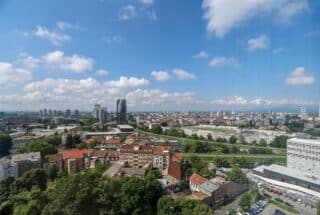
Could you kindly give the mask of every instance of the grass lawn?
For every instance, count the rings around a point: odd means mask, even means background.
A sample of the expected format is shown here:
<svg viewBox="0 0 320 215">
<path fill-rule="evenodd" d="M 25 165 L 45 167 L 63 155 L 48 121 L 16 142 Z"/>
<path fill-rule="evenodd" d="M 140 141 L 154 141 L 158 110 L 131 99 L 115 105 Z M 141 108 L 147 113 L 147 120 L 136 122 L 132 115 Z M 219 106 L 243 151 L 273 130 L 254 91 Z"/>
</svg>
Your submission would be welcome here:
<svg viewBox="0 0 320 215">
<path fill-rule="evenodd" d="M 270 200 L 270 203 L 282 209 L 291 213 L 298 214 L 299 214 L 299 211 L 296 209 L 292 207 L 286 205 L 278 201 L 274 200 Z"/>
<path fill-rule="evenodd" d="M 230 133 L 236 133 L 236 131 L 231 129 L 219 128 L 203 127 L 185 127 L 188 128 L 195 130 L 201 130 L 217 132 Z"/>
</svg>

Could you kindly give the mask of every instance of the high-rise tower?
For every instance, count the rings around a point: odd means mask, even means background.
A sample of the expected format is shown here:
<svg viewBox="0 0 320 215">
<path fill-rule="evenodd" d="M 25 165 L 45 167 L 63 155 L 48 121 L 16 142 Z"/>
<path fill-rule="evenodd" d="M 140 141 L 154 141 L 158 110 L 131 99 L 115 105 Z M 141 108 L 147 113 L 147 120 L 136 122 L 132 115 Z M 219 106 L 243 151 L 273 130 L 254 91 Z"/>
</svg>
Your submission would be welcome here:
<svg viewBox="0 0 320 215">
<path fill-rule="evenodd" d="M 124 99 L 118 99 L 116 104 L 117 108 L 117 123 L 120 124 L 126 124 L 127 122 L 127 109 L 126 100 Z"/>
</svg>

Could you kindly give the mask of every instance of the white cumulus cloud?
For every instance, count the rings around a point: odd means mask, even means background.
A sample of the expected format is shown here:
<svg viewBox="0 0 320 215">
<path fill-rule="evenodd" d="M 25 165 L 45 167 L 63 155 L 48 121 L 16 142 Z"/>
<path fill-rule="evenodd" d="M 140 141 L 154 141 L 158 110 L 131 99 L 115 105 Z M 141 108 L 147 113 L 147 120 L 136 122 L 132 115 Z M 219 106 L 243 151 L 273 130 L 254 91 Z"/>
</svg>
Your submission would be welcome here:
<svg viewBox="0 0 320 215">
<path fill-rule="evenodd" d="M 115 88 L 123 88 L 121 89 L 128 88 L 136 88 L 138 87 L 145 86 L 149 85 L 149 81 L 143 78 L 129 77 L 131 78 L 129 78 L 125 76 L 121 76 L 119 80 L 114 80 L 106 82 L 106 84 L 108 87 Z"/>
<path fill-rule="evenodd" d="M 200 52 L 192 56 L 193 58 L 198 59 L 207 59 L 209 57 L 206 51 L 200 51 Z"/>
<path fill-rule="evenodd" d="M 263 34 L 258 37 L 249 39 L 248 42 L 248 48 L 246 48 L 250 51 L 254 51 L 262 49 L 264 49 L 268 48 L 269 44 L 269 40 L 268 36 L 267 36 Z"/>
<path fill-rule="evenodd" d="M 195 75 L 192 73 L 185 70 L 179 68 L 175 68 L 174 70 L 173 68 L 173 73 L 178 79 L 183 80 L 189 80 L 196 79 L 196 75 Z"/>
<path fill-rule="evenodd" d="M 240 65 L 236 59 L 231 57 L 230 58 L 219 56 L 214 58 L 209 62 L 209 66 L 212 67 L 222 67 L 227 66 L 235 68 L 239 67 Z"/>
<path fill-rule="evenodd" d="M 244 24 L 250 20 L 258 16 L 262 15 L 266 16 L 274 21 L 281 22 L 290 22 L 291 18 L 299 14 L 308 9 L 308 0 L 203 0 L 202 7 L 204 11 L 204 19 L 207 20 L 207 30 L 209 33 L 213 33 L 218 37 L 224 37 L 227 33 L 236 28 Z"/>
<path fill-rule="evenodd" d="M 37 26 L 35 31 L 33 33 L 34 36 L 45 39 L 49 40 L 52 44 L 56 45 L 60 45 L 64 42 L 71 40 L 71 36 L 67 35 L 67 34 L 51 31 L 46 28 L 47 27 L 41 26 Z"/>
<path fill-rule="evenodd" d="M 66 56 L 65 57 L 64 52 L 58 50 L 48 53 L 42 57 L 44 62 L 45 63 L 51 67 L 67 71 L 69 71 L 77 73 L 81 73 L 87 71 L 89 71 L 93 69 L 93 59 L 75 54 L 74 54 L 70 56 Z"/>
<path fill-rule="evenodd" d="M 296 67 L 292 72 L 286 79 L 286 84 L 295 86 L 312 85 L 315 81 L 315 77 L 310 73 L 306 71 L 304 67 Z"/>
<path fill-rule="evenodd" d="M 152 71 L 151 74 L 152 78 L 153 77 L 158 81 L 166 81 L 170 79 L 171 78 L 168 72 L 166 71 Z"/>
<path fill-rule="evenodd" d="M 148 6 L 153 5 L 154 4 L 154 0 L 140 0 L 141 4 Z"/>
<path fill-rule="evenodd" d="M 22 83 L 28 81 L 32 79 L 32 75 L 30 71 L 26 69 L 22 68 L 17 68 L 12 65 L 12 64 L 5 62 L 0 62 L 0 87 L 6 86 L 12 83 Z"/>
<path fill-rule="evenodd" d="M 96 71 L 96 74 L 100 76 L 105 76 L 109 74 L 109 71 L 104 69 L 100 69 Z"/>
<path fill-rule="evenodd" d="M 136 7 L 133 5 L 127 5 L 120 9 L 118 16 L 119 14 L 119 19 L 123 21 L 127 21 L 132 19 L 136 17 L 137 15 Z"/>
</svg>

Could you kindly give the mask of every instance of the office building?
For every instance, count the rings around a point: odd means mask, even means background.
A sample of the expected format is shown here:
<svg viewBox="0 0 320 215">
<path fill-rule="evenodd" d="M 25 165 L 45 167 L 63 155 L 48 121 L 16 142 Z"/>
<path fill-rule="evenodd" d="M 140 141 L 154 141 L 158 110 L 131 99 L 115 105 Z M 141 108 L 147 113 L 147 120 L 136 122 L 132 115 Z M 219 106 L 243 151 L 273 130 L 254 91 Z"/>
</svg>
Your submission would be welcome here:
<svg viewBox="0 0 320 215">
<path fill-rule="evenodd" d="M 320 140 L 300 139 L 296 138 L 292 138 L 287 141 L 287 166 L 290 168 L 296 169 L 306 173 L 308 173 L 312 175 L 316 175 L 320 177 Z"/>
<path fill-rule="evenodd" d="M 127 122 L 127 109 L 126 100 L 124 99 L 118 99 L 116 104 L 117 106 L 117 123 L 120 124 L 126 124 Z"/>
<path fill-rule="evenodd" d="M 94 109 L 92 115 L 94 118 L 98 119 L 99 117 L 99 110 L 101 109 L 101 105 L 99 104 L 95 104 Z"/>
</svg>

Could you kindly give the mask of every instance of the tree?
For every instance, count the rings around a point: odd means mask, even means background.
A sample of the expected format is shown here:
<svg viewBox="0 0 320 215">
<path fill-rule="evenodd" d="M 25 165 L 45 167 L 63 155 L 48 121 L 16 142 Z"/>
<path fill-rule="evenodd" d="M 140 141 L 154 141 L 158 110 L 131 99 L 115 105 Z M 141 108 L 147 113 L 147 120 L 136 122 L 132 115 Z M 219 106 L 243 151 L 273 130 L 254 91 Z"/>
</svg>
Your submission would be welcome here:
<svg viewBox="0 0 320 215">
<path fill-rule="evenodd" d="M 246 193 L 241 196 L 239 204 L 241 208 L 243 211 L 247 211 L 250 207 L 251 203 L 251 197 L 249 193 Z"/>
<path fill-rule="evenodd" d="M 39 187 L 35 186 L 29 191 L 24 191 L 14 196 L 13 200 L 14 206 L 13 214 L 16 215 L 41 215 L 42 210 L 45 206 L 46 205 L 48 200 L 46 195 Z"/>
<path fill-rule="evenodd" d="M 211 170 L 210 170 L 206 167 L 204 168 L 202 168 L 200 172 L 201 175 L 207 177 L 211 176 L 213 174 Z"/>
<path fill-rule="evenodd" d="M 15 178 L 11 177 L 9 177 L 1 181 L 0 182 L 0 214 L 11 214 L 12 212 L 13 205 L 11 201 L 10 201 L 12 194 L 11 187 L 14 182 L 15 182 Z"/>
<path fill-rule="evenodd" d="M 74 147 L 73 142 L 73 138 L 71 134 L 68 134 L 66 140 L 66 148 L 68 148 L 69 149 Z"/>
<path fill-rule="evenodd" d="M 11 137 L 7 134 L 3 133 L 0 133 L 0 157 L 8 155 L 10 152 L 10 150 L 12 146 L 12 141 Z"/>
<path fill-rule="evenodd" d="M 204 168 L 206 166 L 204 162 L 202 162 L 202 160 L 197 156 L 192 156 L 188 157 L 187 161 L 191 164 L 192 172 L 194 172 L 199 173 L 203 167 Z"/>
<path fill-rule="evenodd" d="M 197 204 L 193 209 L 193 213 L 191 214 L 198 215 L 208 215 L 213 214 L 213 210 L 206 205 L 204 204 Z"/>
<path fill-rule="evenodd" d="M 320 215 L 320 200 L 317 204 L 317 215 Z"/>
<path fill-rule="evenodd" d="M 265 139 L 263 138 L 261 138 L 259 142 L 259 146 L 266 147 L 267 145 L 267 143 Z"/>
<path fill-rule="evenodd" d="M 228 171 L 228 178 L 229 180 L 237 183 L 243 185 L 248 183 L 248 180 L 245 174 L 240 168 L 236 167 L 234 169 L 233 167 L 229 173 Z"/>
<path fill-rule="evenodd" d="M 232 135 L 229 139 L 229 143 L 235 144 L 237 142 L 238 138 L 236 136 Z"/>
<path fill-rule="evenodd" d="M 56 179 L 54 189 L 47 189 L 48 197 L 49 201 L 43 210 L 43 214 L 99 214 L 99 209 L 103 208 L 101 207 L 102 202 L 97 200 L 102 196 L 104 191 L 101 189 L 101 185 L 99 184 L 101 180 L 101 175 L 93 171 L 89 171 L 87 172 L 83 172 L 70 175 L 59 178 Z"/>
<path fill-rule="evenodd" d="M 229 167 L 230 165 L 228 161 L 224 158 L 219 157 L 215 157 L 213 160 L 213 163 L 218 167 Z"/>
<path fill-rule="evenodd" d="M 213 138 L 211 134 L 210 133 L 207 135 L 207 139 L 210 141 L 213 141 Z"/>
<path fill-rule="evenodd" d="M 56 132 L 55 134 L 45 138 L 45 141 L 50 144 L 54 146 L 59 146 L 61 143 L 61 135 L 58 135 Z"/>
<path fill-rule="evenodd" d="M 58 151 L 55 146 L 50 144 L 43 140 L 36 140 L 26 144 L 22 149 L 21 147 L 18 151 L 21 153 L 32 152 L 40 152 L 41 156 L 43 157 L 46 155 L 50 154 L 54 154 L 58 152 Z"/>
<path fill-rule="evenodd" d="M 168 196 L 164 196 L 158 200 L 157 207 L 157 214 L 160 215 L 173 215 L 177 214 L 190 215 L 211 215 L 213 214 L 213 210 L 211 208 L 199 201 L 182 198 L 172 199 L 172 198 Z"/>
<path fill-rule="evenodd" d="M 120 209 L 123 214 L 132 214 L 136 215 L 141 214 L 148 214 L 152 212 L 152 208 L 150 204 L 147 202 L 145 202 L 145 189 L 144 182 L 142 179 L 135 177 L 125 177 L 121 179 L 121 189 L 120 193 L 121 209 Z"/>
<path fill-rule="evenodd" d="M 247 143 L 243 135 L 240 135 L 239 138 L 239 143 L 244 145 L 248 144 Z"/>
<path fill-rule="evenodd" d="M 49 165 L 46 171 L 47 174 L 49 179 L 54 180 L 58 175 L 59 169 L 57 165 L 55 164 L 49 164 Z"/>
<path fill-rule="evenodd" d="M 15 190 L 19 192 L 22 190 L 31 190 L 32 186 L 38 186 L 41 190 L 45 190 L 47 185 L 47 176 L 46 172 L 42 169 L 33 169 L 29 171 L 24 173 L 24 174 L 21 178 L 17 179 L 13 185 L 17 189 Z"/>
<path fill-rule="evenodd" d="M 169 196 L 164 196 L 160 198 L 157 203 L 157 214 L 160 215 L 173 215 L 177 214 L 175 210 L 176 210 L 175 206 L 176 207 L 174 199 L 173 199 Z"/>
<path fill-rule="evenodd" d="M 286 148 L 287 141 L 289 138 L 288 136 L 282 135 L 281 136 L 275 137 L 275 138 L 270 144 L 271 147 L 282 148 Z"/>
</svg>

